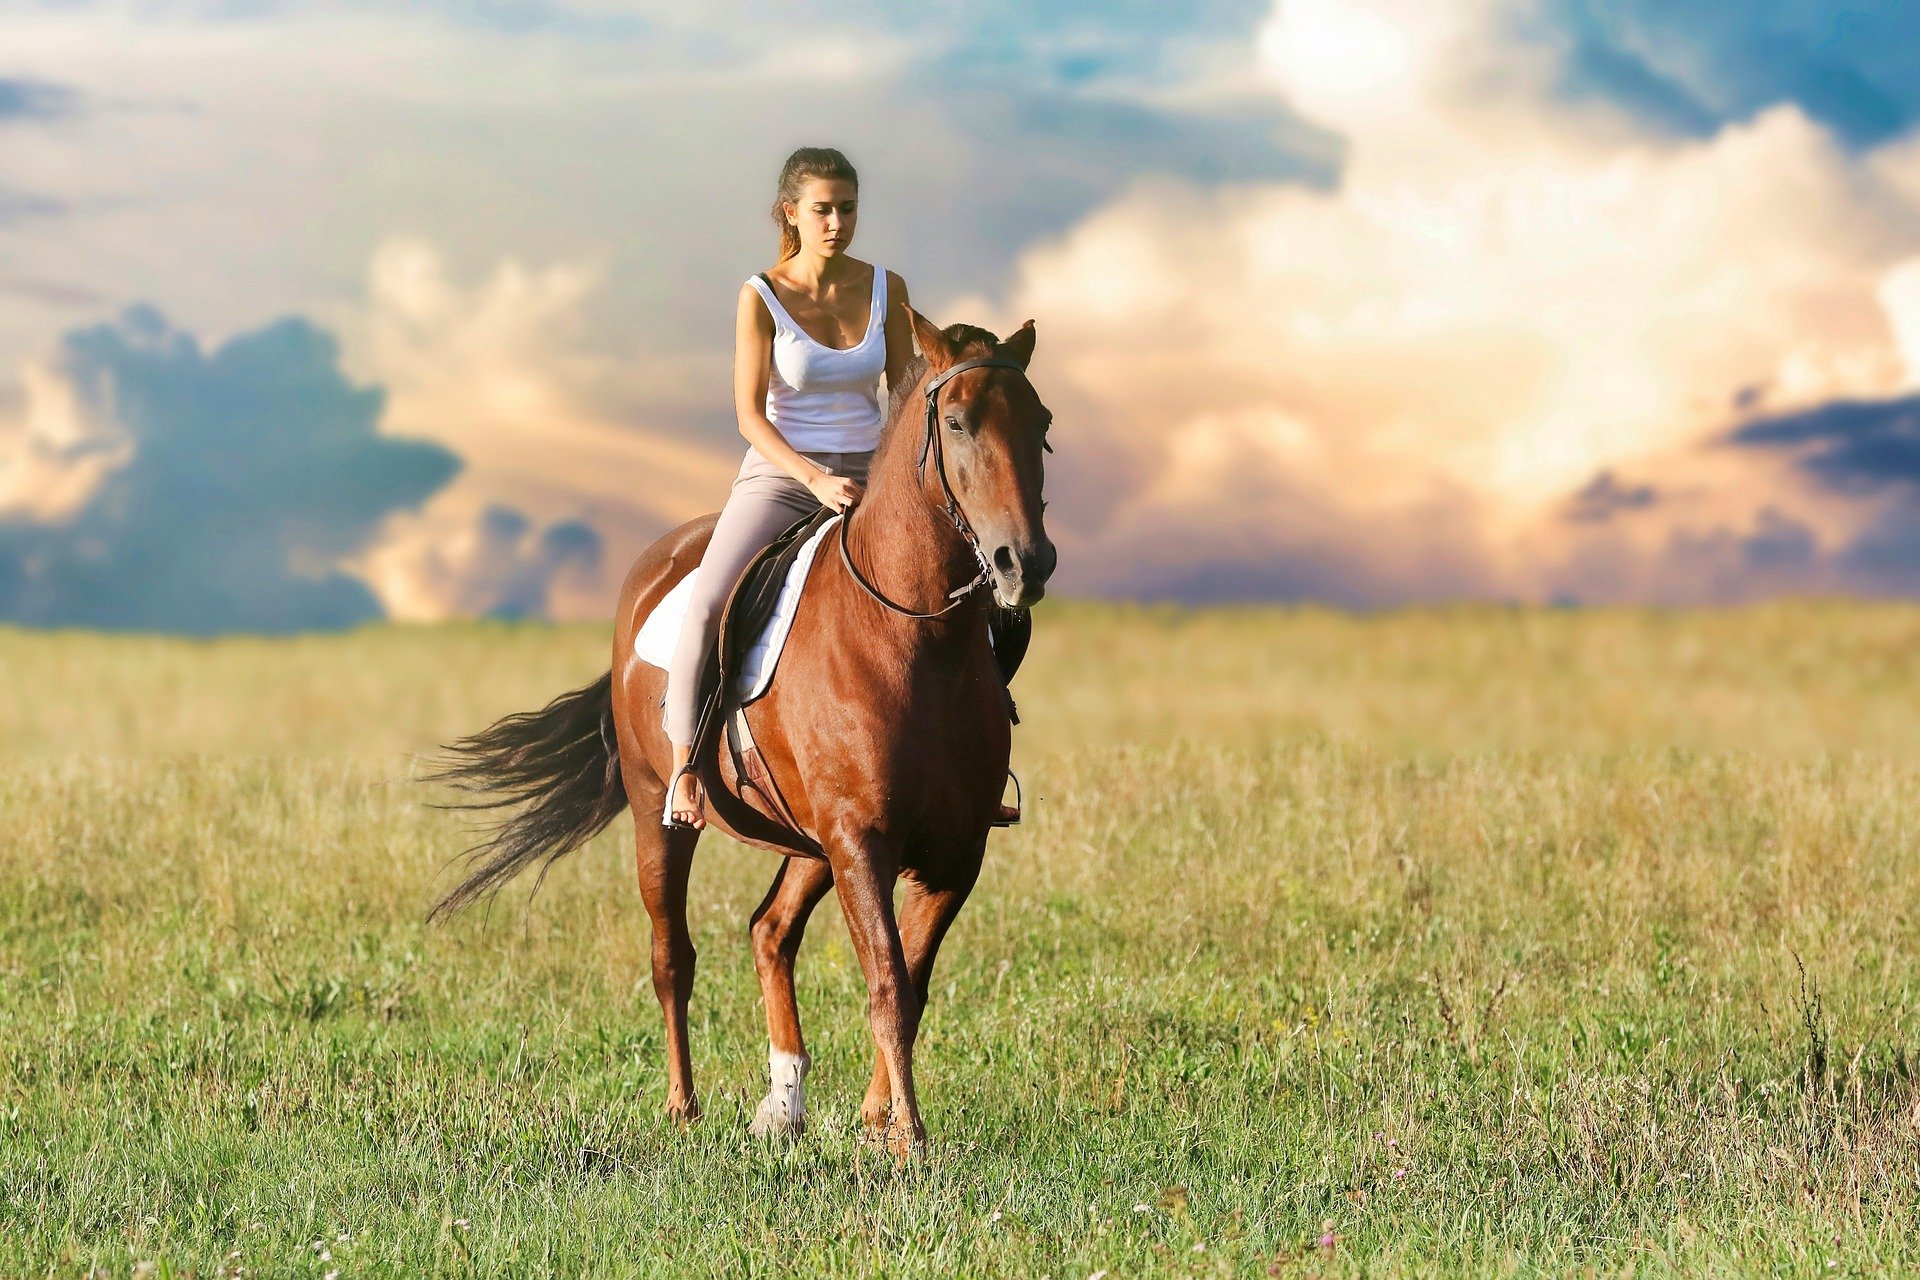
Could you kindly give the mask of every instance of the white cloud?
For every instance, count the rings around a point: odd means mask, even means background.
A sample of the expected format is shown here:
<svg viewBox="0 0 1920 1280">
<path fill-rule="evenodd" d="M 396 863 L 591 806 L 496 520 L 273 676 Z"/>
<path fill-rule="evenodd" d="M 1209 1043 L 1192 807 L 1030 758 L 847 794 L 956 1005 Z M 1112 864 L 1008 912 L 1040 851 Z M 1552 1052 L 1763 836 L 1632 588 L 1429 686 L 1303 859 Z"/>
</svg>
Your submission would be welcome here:
<svg viewBox="0 0 1920 1280">
<path fill-rule="evenodd" d="M 46 357 L 31 359 L 23 365 L 24 412 L 12 420 L 0 419 L 0 520 L 22 520 L 43 524 L 60 524 L 78 513 L 108 474 L 127 464 L 134 444 L 116 417 L 89 402 L 78 386 Z"/>
<path fill-rule="evenodd" d="M 1007 325 L 1039 317 L 1038 379 L 1072 405 L 1057 434 L 1069 458 L 1053 510 L 1064 529 L 1063 585 L 1119 591 L 1173 528 L 1218 548 L 1346 546 L 1357 590 L 1395 591 L 1438 545 L 1461 561 L 1453 579 L 1529 596 L 1566 587 L 1571 532 L 1555 516 L 1564 497 L 1607 465 L 1648 466 L 1692 496 L 1658 518 L 1716 525 L 1785 502 L 1796 518 L 1844 524 L 1848 515 L 1796 490 L 1780 466 L 1745 457 L 1698 456 L 1701 439 L 1726 427 L 1741 389 L 1763 387 L 1770 406 L 1889 392 L 1911 382 L 1919 340 L 1920 164 L 1890 152 L 1860 161 L 1793 107 L 1779 107 L 1703 141 L 1646 136 L 1608 107 L 1557 101 L 1539 53 L 1515 41 L 1509 5 L 1432 5 L 1405 0 L 1283 2 L 1260 41 L 1276 89 L 1348 142 L 1336 190 L 1261 184 L 1206 192 L 1145 182 L 1026 257 L 1004 306 L 976 298 L 955 314 Z M 1198 595 L 1228 590 L 1200 555 L 1193 567 Z M 1314 535 L 1286 533 L 1305 494 L 1316 511 Z M 1664 523 L 1643 554 L 1662 556 L 1676 528 Z M 1248 474 L 1270 477 L 1267 493 L 1246 493 Z M 1116 467 L 1135 481 L 1098 485 Z"/>
<path fill-rule="evenodd" d="M 614 548 L 600 577 L 577 573 L 560 603 L 562 612 L 604 616 L 626 566 L 649 538 L 720 505 L 744 444 L 731 453 L 665 435 L 625 407 L 641 401 L 638 384 L 675 379 L 673 362 L 609 358 L 592 347 L 585 311 L 603 276 L 592 264 L 564 263 L 537 268 L 506 260 L 470 289 L 452 282 L 441 254 L 424 240 L 398 239 L 382 245 L 371 264 L 368 309 L 359 326 L 365 375 L 387 390 L 386 432 L 441 441 L 465 459 L 462 474 L 417 516 L 397 519 L 388 538 L 366 558 L 366 573 L 392 614 L 406 618 L 437 617 L 460 611 L 469 594 L 444 581 L 462 565 L 480 568 L 469 547 L 483 509 L 506 506 L 543 521 L 586 519 Z M 716 377 L 711 394 L 721 397 L 727 386 Z"/>
</svg>

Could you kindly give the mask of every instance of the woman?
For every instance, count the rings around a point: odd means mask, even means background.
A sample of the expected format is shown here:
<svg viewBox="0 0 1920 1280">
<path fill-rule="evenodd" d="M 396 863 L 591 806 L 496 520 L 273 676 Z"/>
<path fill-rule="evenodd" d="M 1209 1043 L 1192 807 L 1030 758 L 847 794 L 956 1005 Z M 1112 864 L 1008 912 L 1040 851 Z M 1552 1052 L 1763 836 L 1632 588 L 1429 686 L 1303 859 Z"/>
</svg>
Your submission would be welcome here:
<svg viewBox="0 0 1920 1280">
<path fill-rule="evenodd" d="M 695 727 L 698 677 L 717 630 L 720 610 L 745 564 L 784 528 L 823 505 L 843 513 L 861 498 L 867 469 L 883 425 L 877 382 L 884 372 L 889 389 L 897 385 L 912 351 L 906 287 L 898 275 L 848 256 L 857 218 L 857 175 L 843 154 L 832 148 L 802 148 L 791 153 L 781 171 L 772 214 L 781 236 L 778 264 L 743 284 L 738 299 L 734 388 L 738 425 L 749 447 L 703 557 L 665 685 L 666 731 L 674 746 L 674 771 L 668 786 L 663 825 L 699 829 L 705 825 L 699 782 L 689 763 Z"/>
</svg>

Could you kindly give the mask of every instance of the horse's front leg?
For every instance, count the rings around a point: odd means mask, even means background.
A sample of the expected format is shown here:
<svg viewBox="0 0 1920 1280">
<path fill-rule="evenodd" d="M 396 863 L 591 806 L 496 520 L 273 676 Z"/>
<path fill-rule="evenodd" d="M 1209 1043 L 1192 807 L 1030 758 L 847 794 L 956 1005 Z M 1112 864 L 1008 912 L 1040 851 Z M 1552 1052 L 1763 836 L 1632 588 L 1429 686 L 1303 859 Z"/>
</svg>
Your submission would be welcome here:
<svg viewBox="0 0 1920 1280">
<path fill-rule="evenodd" d="M 924 1017 L 935 959 L 944 937 L 972 889 L 980 869 L 981 858 L 977 853 L 967 864 L 937 881 L 910 874 L 900 909 L 899 930 L 912 989 L 920 1015 Z M 877 1055 L 871 1082 L 862 1106 L 862 1118 L 869 1130 L 884 1131 L 893 1103 L 891 1075 L 885 1054 Z"/>
<path fill-rule="evenodd" d="M 859 832 L 828 839 L 827 848 L 835 886 L 869 990 L 868 1011 L 871 1031 L 889 1076 L 892 1120 L 884 1134 L 888 1150 L 901 1157 L 923 1152 L 925 1135 L 913 1087 L 912 1050 L 922 1002 L 912 983 L 894 913 L 892 895 L 898 872 L 898 855 L 890 843 L 871 832 Z"/>
</svg>

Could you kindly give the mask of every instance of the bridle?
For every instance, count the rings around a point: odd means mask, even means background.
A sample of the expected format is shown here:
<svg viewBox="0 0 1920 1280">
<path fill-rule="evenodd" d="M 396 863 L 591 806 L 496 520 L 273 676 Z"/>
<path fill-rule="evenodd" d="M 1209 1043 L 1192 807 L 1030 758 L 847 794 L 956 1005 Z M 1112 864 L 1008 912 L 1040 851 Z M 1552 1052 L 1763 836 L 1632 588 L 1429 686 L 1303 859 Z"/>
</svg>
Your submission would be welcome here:
<svg viewBox="0 0 1920 1280">
<path fill-rule="evenodd" d="M 847 530 L 852 511 L 842 515 L 840 522 L 839 543 L 841 559 L 854 580 L 873 598 L 892 611 L 908 618 L 927 620 L 942 617 L 960 606 L 974 591 L 991 580 L 991 566 L 951 486 L 944 463 L 944 451 L 938 428 L 938 391 L 956 375 L 978 368 L 1006 368 L 1025 374 L 1025 366 L 1008 358 L 990 357 L 960 361 L 930 380 L 925 387 L 925 432 L 916 469 L 924 479 L 928 456 L 932 455 L 944 497 L 947 516 L 968 545 L 981 568 L 970 581 L 948 593 L 948 604 L 933 612 L 916 612 L 890 600 L 856 568 L 848 551 Z"/>
</svg>

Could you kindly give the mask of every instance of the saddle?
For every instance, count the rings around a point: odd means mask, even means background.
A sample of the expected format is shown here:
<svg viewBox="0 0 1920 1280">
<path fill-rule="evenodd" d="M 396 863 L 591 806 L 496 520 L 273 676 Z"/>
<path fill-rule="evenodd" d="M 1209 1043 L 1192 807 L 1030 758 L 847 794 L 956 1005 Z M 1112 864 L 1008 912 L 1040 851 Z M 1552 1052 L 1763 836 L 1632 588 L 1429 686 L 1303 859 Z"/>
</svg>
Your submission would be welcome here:
<svg viewBox="0 0 1920 1280">
<path fill-rule="evenodd" d="M 697 687 L 697 718 L 691 758 L 709 806 L 740 835 L 807 857 L 825 857 L 819 843 L 802 831 L 752 738 L 743 709 L 765 692 L 743 699 L 732 693 L 745 656 L 771 618 L 796 558 L 810 537 L 835 514 L 823 506 L 787 527 L 748 562 L 723 605 L 717 642 L 705 657 Z M 1004 686 L 1020 666 L 1031 641 L 1031 611 L 1006 609 L 995 605 L 989 619 L 990 640 Z M 739 791 L 728 788 L 722 776 L 719 747 L 725 742 Z M 1019 723 L 1017 709 L 1008 693 L 1008 712 L 1013 723 Z"/>
</svg>

